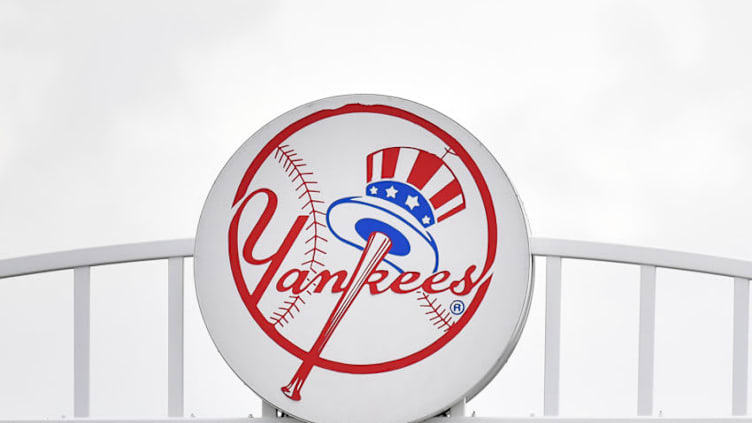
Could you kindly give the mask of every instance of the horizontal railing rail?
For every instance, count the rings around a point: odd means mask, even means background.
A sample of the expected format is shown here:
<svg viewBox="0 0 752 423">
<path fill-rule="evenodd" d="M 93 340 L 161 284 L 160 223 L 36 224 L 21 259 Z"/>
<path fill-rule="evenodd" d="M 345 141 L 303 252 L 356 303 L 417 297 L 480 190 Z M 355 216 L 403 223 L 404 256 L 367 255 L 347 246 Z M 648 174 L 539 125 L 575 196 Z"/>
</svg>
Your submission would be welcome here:
<svg viewBox="0 0 752 423">
<path fill-rule="evenodd" d="M 640 284 L 637 415 L 648 421 L 705 422 L 713 419 L 648 419 L 653 413 L 653 394 L 656 272 L 658 268 L 674 269 L 730 277 L 734 279 L 732 388 L 731 409 L 733 416 L 747 415 L 749 304 L 749 281 L 752 277 L 752 262 L 748 261 L 660 249 L 591 242 L 538 238 L 532 238 L 531 253 L 546 260 L 544 392 L 544 416 L 557 416 L 559 408 L 559 377 L 562 259 L 589 260 L 640 266 Z M 184 412 L 183 397 L 183 304 L 184 258 L 193 256 L 193 239 L 178 239 L 73 250 L 0 260 L 0 279 L 53 271 L 74 270 L 74 418 L 89 417 L 90 319 L 90 269 L 95 266 L 155 260 L 167 260 L 168 272 L 168 383 L 167 414 L 170 418 L 182 417 Z M 464 420 L 464 404 L 458 404 L 451 409 L 450 417 Z M 276 411 L 265 402 L 261 420 L 276 418 Z M 488 420 L 512 422 L 533 419 L 495 418 Z M 247 419 L 210 419 L 214 421 L 236 422 Z M 631 419 L 606 419 L 597 421 L 621 422 Z M 593 419 L 564 419 L 575 423 Z M 727 418 L 732 421 L 742 421 L 738 418 Z"/>
<path fill-rule="evenodd" d="M 132 262 L 165 259 L 172 257 L 188 257 L 193 256 L 194 239 L 183 239 L 136 243 L 99 247 L 88 248 L 26 256 L 0 260 L 0 278 L 17 276 L 83 267 Z"/>
<path fill-rule="evenodd" d="M 642 265 L 649 265 L 657 267 L 697 272 L 725 276 L 752 279 L 752 262 L 700 254 L 661 249 L 592 242 L 541 238 L 532 238 L 531 243 L 531 250 L 534 255 L 619 263 Z"/>
</svg>

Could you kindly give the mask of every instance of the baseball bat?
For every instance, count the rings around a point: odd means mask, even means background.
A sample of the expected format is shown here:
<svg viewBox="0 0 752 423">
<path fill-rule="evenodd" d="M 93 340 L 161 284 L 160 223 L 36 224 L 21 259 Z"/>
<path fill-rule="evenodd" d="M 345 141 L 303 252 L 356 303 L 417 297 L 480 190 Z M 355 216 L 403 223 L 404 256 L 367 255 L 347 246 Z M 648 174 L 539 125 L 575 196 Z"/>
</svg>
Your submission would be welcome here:
<svg viewBox="0 0 752 423">
<path fill-rule="evenodd" d="M 392 244 L 388 236 L 380 232 L 372 232 L 363 250 L 358 263 L 353 273 L 347 290 L 340 298 L 311 349 L 302 362 L 289 384 L 281 388 L 282 392 L 293 400 L 301 400 L 300 391 L 316 361 L 338 325 L 352 304 L 367 279 L 387 254 Z"/>
</svg>

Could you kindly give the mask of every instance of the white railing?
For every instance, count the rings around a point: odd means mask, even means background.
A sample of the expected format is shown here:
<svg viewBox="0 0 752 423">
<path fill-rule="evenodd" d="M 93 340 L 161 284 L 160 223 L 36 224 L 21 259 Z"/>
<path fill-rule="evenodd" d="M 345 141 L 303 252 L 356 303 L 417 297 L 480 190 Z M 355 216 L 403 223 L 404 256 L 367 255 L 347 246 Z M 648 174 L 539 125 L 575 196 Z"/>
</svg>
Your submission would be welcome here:
<svg viewBox="0 0 752 423">
<path fill-rule="evenodd" d="M 90 270 L 92 266 L 166 259 L 168 266 L 168 391 L 167 413 L 169 417 L 182 417 L 184 408 L 183 397 L 183 310 L 184 258 L 193 256 L 193 239 L 150 242 L 83 249 L 0 260 L 0 278 L 26 275 L 44 272 L 70 269 L 74 269 L 74 325 L 73 329 L 74 337 L 74 417 L 82 418 L 89 417 L 90 379 Z"/>
<path fill-rule="evenodd" d="M 573 259 L 640 265 L 640 285 L 637 416 L 653 416 L 653 394 L 656 268 L 663 268 L 683 270 L 734 278 L 734 294 L 733 309 L 732 416 L 745 416 L 747 412 L 749 305 L 749 282 L 752 277 L 752 262 L 658 249 L 589 242 L 535 238 L 530 240 L 533 255 L 546 260 L 544 416 L 557 416 L 559 408 L 561 279 L 562 259 Z M 85 418 L 89 416 L 90 322 L 90 270 L 92 266 L 153 260 L 168 260 L 168 380 L 167 415 L 172 418 L 183 416 L 183 308 L 184 258 L 193 256 L 193 239 L 182 239 L 84 249 L 0 260 L 0 278 L 69 269 L 74 269 L 74 418 Z M 276 410 L 264 403 L 262 418 L 277 417 Z M 452 417 L 464 416 L 464 404 L 458 404 L 448 413 Z M 505 419 L 505 421 L 529 421 L 532 419 Z M 680 420 L 664 418 L 660 421 Z M 241 419 L 222 419 L 228 421 Z"/>
</svg>

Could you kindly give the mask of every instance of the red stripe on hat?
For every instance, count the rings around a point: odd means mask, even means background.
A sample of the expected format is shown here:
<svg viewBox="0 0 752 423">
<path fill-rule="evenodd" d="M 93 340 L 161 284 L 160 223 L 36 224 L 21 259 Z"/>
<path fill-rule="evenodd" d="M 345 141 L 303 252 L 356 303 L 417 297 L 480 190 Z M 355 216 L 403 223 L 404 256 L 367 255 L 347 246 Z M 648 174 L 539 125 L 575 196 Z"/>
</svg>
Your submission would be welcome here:
<svg viewBox="0 0 752 423">
<path fill-rule="evenodd" d="M 371 153 L 371 154 L 367 156 L 367 183 L 370 183 L 373 179 L 373 156 L 377 153 Z"/>
<path fill-rule="evenodd" d="M 391 147 L 383 150 L 382 163 L 382 167 L 381 178 L 390 178 L 394 177 L 395 172 L 396 168 L 397 160 L 399 153 L 399 147 Z"/>
<path fill-rule="evenodd" d="M 451 216 L 457 213 L 465 208 L 465 204 L 463 201 L 463 203 L 446 213 L 437 218 L 437 223 L 442 221 Z"/>
<path fill-rule="evenodd" d="M 420 191 L 435 174 L 441 166 L 443 162 L 433 154 L 420 150 L 417 158 L 413 166 L 407 179 L 407 182 L 413 185 Z"/>
<path fill-rule="evenodd" d="M 462 193 L 460 183 L 455 179 L 448 184 L 430 198 L 430 202 L 435 211 L 437 209 Z"/>
</svg>

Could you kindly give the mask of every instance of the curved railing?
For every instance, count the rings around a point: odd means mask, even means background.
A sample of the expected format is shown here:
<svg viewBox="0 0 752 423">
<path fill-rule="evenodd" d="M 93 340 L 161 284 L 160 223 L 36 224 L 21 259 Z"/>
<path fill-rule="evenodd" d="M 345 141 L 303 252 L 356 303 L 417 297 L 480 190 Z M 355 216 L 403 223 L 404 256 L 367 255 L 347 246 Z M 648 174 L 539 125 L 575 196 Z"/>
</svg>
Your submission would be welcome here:
<svg viewBox="0 0 752 423">
<path fill-rule="evenodd" d="M 640 290 L 637 416 L 653 416 L 653 382 L 656 275 L 656 268 L 677 269 L 734 278 L 732 416 L 742 416 L 747 414 L 749 303 L 749 281 L 752 277 L 752 262 L 669 250 L 579 241 L 533 238 L 530 243 L 533 256 L 546 259 L 545 351 L 544 376 L 544 416 L 558 416 L 559 402 L 560 322 L 561 300 L 561 259 L 589 260 L 640 265 Z M 184 258 L 193 256 L 193 238 L 82 249 L 0 260 L 0 278 L 26 275 L 44 272 L 70 269 L 74 270 L 74 417 L 83 418 L 89 416 L 89 395 L 90 267 L 103 265 L 154 260 L 168 260 L 168 396 L 167 413 L 169 417 L 183 417 L 183 286 Z M 457 405 L 449 412 L 452 417 L 464 414 L 464 405 Z M 276 411 L 265 403 L 263 417 L 276 417 Z"/>
<path fill-rule="evenodd" d="M 43 254 L 0 260 L 0 278 L 33 274 L 61 270 L 112 264 L 144 261 L 193 256 L 193 239 L 184 239 L 138 243 L 99 247 L 81 249 Z"/>
</svg>

